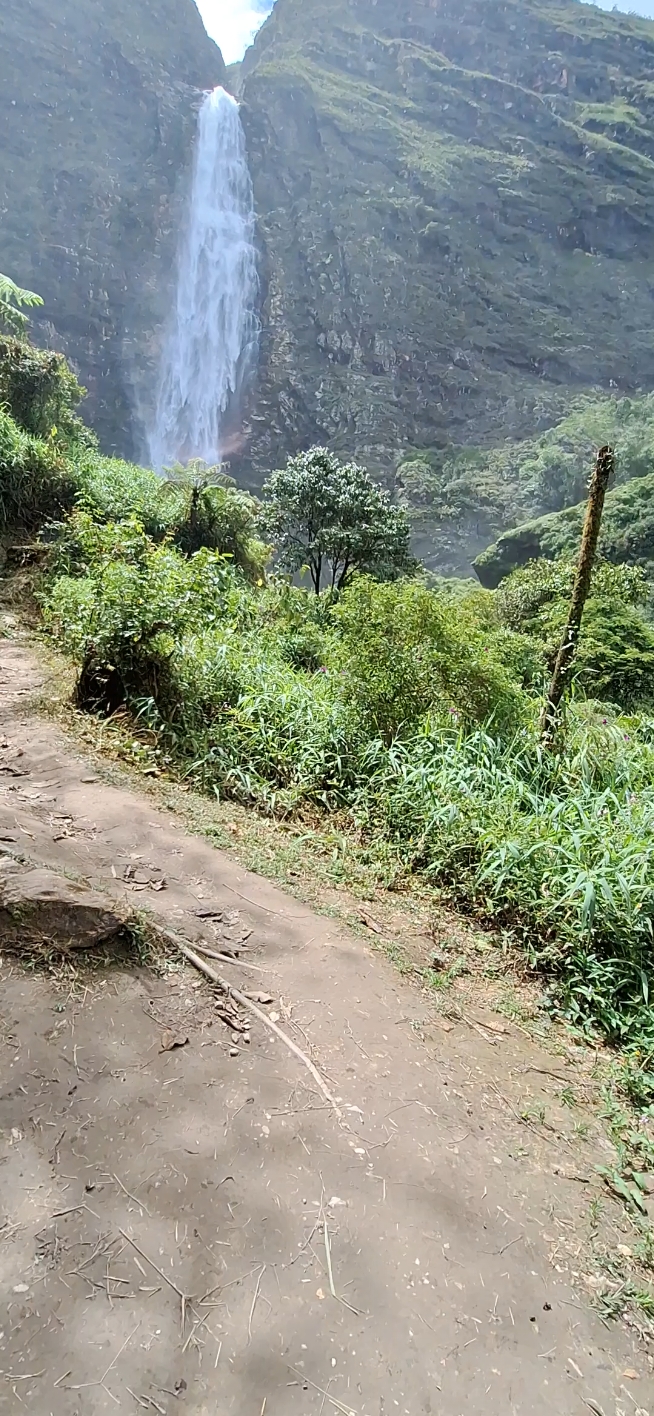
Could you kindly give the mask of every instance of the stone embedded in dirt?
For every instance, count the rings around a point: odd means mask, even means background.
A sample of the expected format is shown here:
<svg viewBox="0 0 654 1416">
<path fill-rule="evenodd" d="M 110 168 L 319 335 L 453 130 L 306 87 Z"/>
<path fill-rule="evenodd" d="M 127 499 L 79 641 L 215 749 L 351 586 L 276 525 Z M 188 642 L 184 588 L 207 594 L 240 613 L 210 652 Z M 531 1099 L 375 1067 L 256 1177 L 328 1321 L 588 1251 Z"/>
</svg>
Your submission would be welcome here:
<svg viewBox="0 0 654 1416">
<path fill-rule="evenodd" d="M 123 874 L 124 881 L 134 890 L 154 889 L 158 891 L 166 888 L 167 881 L 158 866 L 142 865 L 126 865 Z"/>
<path fill-rule="evenodd" d="M 69 949 L 87 949 L 115 938 L 122 929 L 122 922 L 103 895 L 43 868 L 23 865 L 11 857 L 0 857 L 0 944 L 14 948 L 27 948 L 46 943 Z"/>
<path fill-rule="evenodd" d="M 172 1051 L 185 1046 L 189 1043 L 189 1037 L 185 1034 L 177 1034 L 171 1031 L 167 1031 L 163 1033 L 161 1041 L 161 1052 L 167 1052 Z"/>
</svg>

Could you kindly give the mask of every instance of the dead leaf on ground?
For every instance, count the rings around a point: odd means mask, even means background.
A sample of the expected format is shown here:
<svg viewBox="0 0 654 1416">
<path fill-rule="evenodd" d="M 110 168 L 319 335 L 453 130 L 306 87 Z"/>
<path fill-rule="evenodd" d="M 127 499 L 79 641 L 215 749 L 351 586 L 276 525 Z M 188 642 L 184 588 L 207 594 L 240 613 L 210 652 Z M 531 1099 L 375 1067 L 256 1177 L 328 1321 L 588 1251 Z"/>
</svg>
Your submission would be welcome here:
<svg viewBox="0 0 654 1416">
<path fill-rule="evenodd" d="M 161 1052 L 168 1052 L 183 1047 L 189 1043 L 189 1037 L 186 1035 L 175 1033 L 171 1031 L 167 1031 L 162 1034 L 161 1043 Z"/>
</svg>

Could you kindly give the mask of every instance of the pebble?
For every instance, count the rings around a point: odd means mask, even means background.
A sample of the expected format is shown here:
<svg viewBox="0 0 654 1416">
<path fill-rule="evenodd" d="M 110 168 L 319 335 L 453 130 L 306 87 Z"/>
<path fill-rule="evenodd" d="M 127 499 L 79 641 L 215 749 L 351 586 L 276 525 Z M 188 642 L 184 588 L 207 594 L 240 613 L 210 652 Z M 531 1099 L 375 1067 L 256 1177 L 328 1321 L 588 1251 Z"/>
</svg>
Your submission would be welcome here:
<svg viewBox="0 0 654 1416">
<path fill-rule="evenodd" d="M 230 1057 L 234 1058 L 239 1056 L 239 1049 L 235 1047 L 232 1047 L 229 1052 Z"/>
</svg>

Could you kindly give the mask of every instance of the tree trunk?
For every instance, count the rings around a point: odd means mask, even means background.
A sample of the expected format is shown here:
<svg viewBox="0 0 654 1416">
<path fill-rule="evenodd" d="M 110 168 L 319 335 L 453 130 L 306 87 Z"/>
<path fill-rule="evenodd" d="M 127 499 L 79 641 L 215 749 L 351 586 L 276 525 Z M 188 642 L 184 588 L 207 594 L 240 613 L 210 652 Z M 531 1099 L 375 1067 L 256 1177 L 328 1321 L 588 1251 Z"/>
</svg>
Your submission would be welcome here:
<svg viewBox="0 0 654 1416">
<path fill-rule="evenodd" d="M 542 737 L 545 744 L 551 747 L 556 726 L 560 704 L 570 680 L 579 637 L 584 607 L 589 594 L 592 571 L 596 553 L 607 486 L 615 467 L 615 453 L 611 447 L 605 446 L 599 451 L 591 479 L 577 569 L 567 622 L 558 654 L 542 718 Z"/>
</svg>

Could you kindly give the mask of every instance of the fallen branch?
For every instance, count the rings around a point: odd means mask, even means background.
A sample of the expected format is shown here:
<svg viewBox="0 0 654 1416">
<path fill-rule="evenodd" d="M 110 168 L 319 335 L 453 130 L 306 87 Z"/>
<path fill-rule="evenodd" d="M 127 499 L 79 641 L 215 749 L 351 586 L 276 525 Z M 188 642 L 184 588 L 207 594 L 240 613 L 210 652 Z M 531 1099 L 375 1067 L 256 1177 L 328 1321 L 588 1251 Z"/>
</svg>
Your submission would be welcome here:
<svg viewBox="0 0 654 1416">
<path fill-rule="evenodd" d="M 250 971 L 265 973 L 270 971 L 242 960 L 234 956 L 212 950 L 203 943 L 196 943 L 194 946 L 198 953 L 206 957 L 228 963 Z"/>
<path fill-rule="evenodd" d="M 160 931 L 166 939 L 175 944 L 182 954 L 201 972 L 220 988 L 225 995 L 233 999 L 251 1013 L 282 1041 L 285 1045 L 301 1062 L 308 1071 L 332 1108 L 338 1120 L 342 1121 L 342 1112 L 323 1078 L 311 1060 L 284 1031 L 241 991 L 235 988 L 226 980 L 219 975 L 216 970 L 187 945 L 185 941 L 171 931 L 164 930 Z"/>
</svg>

